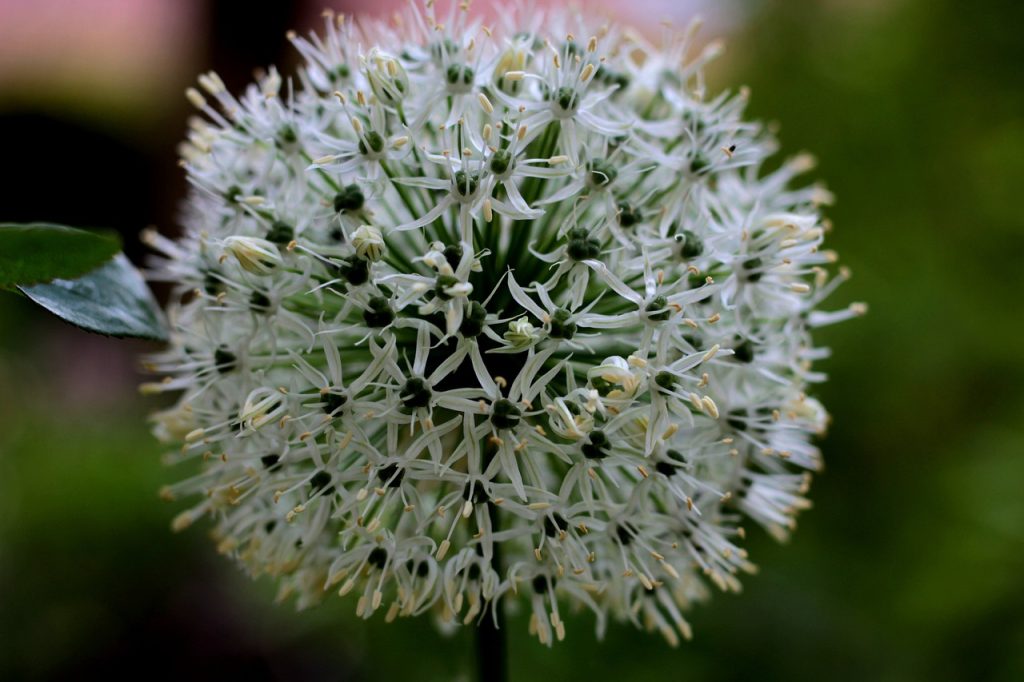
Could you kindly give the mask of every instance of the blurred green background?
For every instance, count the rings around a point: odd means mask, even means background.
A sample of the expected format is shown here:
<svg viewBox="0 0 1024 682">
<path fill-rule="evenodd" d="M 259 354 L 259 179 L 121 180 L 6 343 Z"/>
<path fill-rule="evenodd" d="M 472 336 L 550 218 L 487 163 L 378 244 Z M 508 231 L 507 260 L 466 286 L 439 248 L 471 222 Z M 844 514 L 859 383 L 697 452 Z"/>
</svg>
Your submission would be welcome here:
<svg viewBox="0 0 1024 682">
<path fill-rule="evenodd" d="M 714 89 L 745 83 L 753 88 L 751 115 L 780 121 L 784 151 L 812 150 L 838 202 L 829 212 L 837 228 L 829 239 L 855 274 L 831 303 L 867 300 L 871 314 L 819 334 L 835 353 L 824 365 L 832 380 L 816 390 L 835 418 L 824 447 L 828 468 L 811 490 L 815 506 L 787 547 L 754 532 L 750 552 L 761 568 L 739 595 L 720 595 L 691 613 L 696 639 L 674 651 L 657 639 L 618 625 L 598 644 L 589 616 L 569 622 L 567 642 L 549 651 L 527 638 L 523 617 L 512 619 L 512 679 L 836 680 L 1024 680 L 1024 133 L 1024 4 L 943 0 L 763 0 L 703 4 L 730 47 L 711 72 Z M 471 669 L 468 634 L 441 637 L 425 619 L 390 625 L 355 620 L 348 600 L 304 613 L 274 603 L 271 583 L 249 581 L 221 558 L 200 529 L 176 536 L 167 528 L 176 509 L 157 501 L 156 490 L 176 474 L 163 469 L 144 419 L 158 404 L 136 397 L 135 356 L 145 345 L 110 341 L 65 327 L 12 295 L 0 300 L 0 679 L 79 679 L 88 674 L 135 675 L 153 679 L 453 679 Z M 76 22 L 59 41 L 32 40 L 20 54 L 10 38 L 65 22 L 72 3 L 0 1 L 0 125 L 5 143 L 0 218 L 111 226 L 124 231 L 130 255 L 140 257 L 133 235 L 148 223 L 173 228 L 175 203 L 184 191 L 173 153 L 188 114 L 180 93 L 198 70 L 214 67 L 237 89 L 254 65 L 289 61 L 283 29 L 311 23 L 316 5 L 276 3 L 257 13 L 239 2 L 88 0 L 121 21 Z M 134 35 L 119 53 L 117 32 L 77 47 L 71 38 L 100 26 Z M 111 55 L 88 60 L 98 44 Z"/>
</svg>

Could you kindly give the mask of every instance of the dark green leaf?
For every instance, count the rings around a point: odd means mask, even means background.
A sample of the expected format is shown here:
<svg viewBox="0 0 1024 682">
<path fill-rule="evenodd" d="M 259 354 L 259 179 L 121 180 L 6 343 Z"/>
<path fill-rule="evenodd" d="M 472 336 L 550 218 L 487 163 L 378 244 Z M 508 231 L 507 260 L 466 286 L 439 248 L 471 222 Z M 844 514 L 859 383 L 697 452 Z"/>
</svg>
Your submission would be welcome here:
<svg viewBox="0 0 1024 682">
<path fill-rule="evenodd" d="M 20 224 L 0 223 L 0 288 L 11 288 L 18 285 L 31 285 L 59 278 L 69 279 L 81 276 L 106 262 L 120 251 L 120 242 L 116 234 L 91 232 L 58 225 L 42 223 Z"/>
<path fill-rule="evenodd" d="M 25 295 L 59 317 L 86 330 L 116 337 L 134 337 L 155 340 L 167 340 L 164 319 L 155 300 L 142 277 L 123 254 L 119 254 L 97 269 L 77 279 L 71 280 L 59 279 L 47 284 L 18 287 Z"/>
</svg>

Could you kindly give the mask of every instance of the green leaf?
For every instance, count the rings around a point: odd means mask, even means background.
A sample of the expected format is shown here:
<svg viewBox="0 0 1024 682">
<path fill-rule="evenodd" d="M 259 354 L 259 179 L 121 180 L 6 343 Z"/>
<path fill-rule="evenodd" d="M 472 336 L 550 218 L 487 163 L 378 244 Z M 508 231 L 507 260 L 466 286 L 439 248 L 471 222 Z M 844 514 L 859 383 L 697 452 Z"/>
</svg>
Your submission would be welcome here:
<svg viewBox="0 0 1024 682">
<path fill-rule="evenodd" d="M 43 223 L 18 224 L 0 223 L 0 288 L 11 288 L 18 285 L 30 285 L 49 281 L 58 278 L 70 279 L 81 276 L 111 259 L 121 248 L 120 241 L 116 233 L 98 233 L 58 225 Z"/>
<path fill-rule="evenodd" d="M 86 330 L 116 337 L 131 337 L 163 341 L 167 339 L 164 319 L 159 307 L 141 275 L 123 254 L 119 254 L 105 264 L 77 279 L 57 279 L 50 283 L 18 287 L 22 292 L 35 302 L 61 318 Z"/>
</svg>

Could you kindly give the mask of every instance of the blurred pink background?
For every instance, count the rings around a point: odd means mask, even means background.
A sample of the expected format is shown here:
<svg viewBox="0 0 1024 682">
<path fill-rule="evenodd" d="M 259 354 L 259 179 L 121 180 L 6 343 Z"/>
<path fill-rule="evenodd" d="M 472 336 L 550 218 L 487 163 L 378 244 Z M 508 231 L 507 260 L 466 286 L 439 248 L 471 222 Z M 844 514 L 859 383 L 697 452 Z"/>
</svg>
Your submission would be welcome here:
<svg viewBox="0 0 1024 682">
<path fill-rule="evenodd" d="M 245 29 L 248 12 L 262 11 L 263 3 L 246 8 L 246 3 L 206 2 L 199 0 L 0 0 L 0 101 L 19 91 L 25 96 L 70 88 L 78 93 L 118 91 L 128 98 L 144 97 L 161 88 L 167 74 L 206 68 L 196 55 L 203 49 L 204 14 L 209 6 L 222 6 L 236 12 L 240 31 Z M 740 18 L 736 3 L 705 0 L 633 0 L 627 3 L 607 1 L 578 3 L 587 11 L 628 16 L 639 27 L 654 31 L 663 19 L 682 25 L 699 13 L 713 33 L 728 30 Z M 315 26 L 320 9 L 327 7 L 346 12 L 386 15 L 407 5 L 406 0 L 350 0 L 346 2 L 323 2 L 319 0 L 300 0 L 295 3 L 273 3 L 296 6 L 292 13 L 308 26 Z M 504 3 L 477 1 L 472 9 L 482 12 L 500 11 Z"/>
</svg>

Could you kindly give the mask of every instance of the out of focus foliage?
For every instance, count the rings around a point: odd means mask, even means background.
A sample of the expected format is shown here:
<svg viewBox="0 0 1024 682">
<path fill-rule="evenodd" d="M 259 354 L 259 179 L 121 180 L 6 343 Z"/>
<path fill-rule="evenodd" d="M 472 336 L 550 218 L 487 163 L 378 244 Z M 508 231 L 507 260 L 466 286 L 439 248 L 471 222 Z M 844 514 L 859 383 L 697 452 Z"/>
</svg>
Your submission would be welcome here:
<svg viewBox="0 0 1024 682">
<path fill-rule="evenodd" d="M 586 616 L 569 625 L 569 640 L 551 651 L 526 640 L 523 623 L 513 623 L 513 680 L 543 675 L 546 679 L 831 680 L 1024 680 L 1024 225 L 1021 195 L 1024 179 L 1023 5 L 1011 2 L 766 0 L 750 4 L 746 31 L 729 40 L 728 79 L 712 76 L 711 83 L 744 80 L 753 88 L 752 115 L 779 120 L 786 152 L 810 149 L 822 160 L 818 171 L 838 197 L 830 241 L 855 274 L 834 301 L 867 300 L 871 314 L 820 335 L 837 353 L 824 365 L 833 378 L 819 392 L 836 420 L 824 447 L 829 468 L 812 489 L 816 504 L 784 551 L 764 536 L 755 538 L 751 555 L 764 568 L 739 597 L 717 595 L 715 606 L 692 613 L 696 640 L 675 650 L 626 628 L 613 628 L 604 644 L 595 644 Z M 242 581 L 198 531 L 175 537 L 167 529 L 174 510 L 156 501 L 156 490 L 167 478 L 143 422 L 146 408 L 130 395 L 99 402 L 77 399 L 54 383 L 57 372 L 104 360 L 84 351 L 92 337 L 52 326 L 11 296 L 0 315 L 0 678 L 81 676 L 84 671 L 125 672 L 164 677 L 280 679 L 451 679 L 467 666 L 468 637 L 442 638 L 423 623 L 359 623 L 345 601 L 301 615 L 271 604 L 268 584 Z M 38 344 L 31 339 L 62 334 L 64 340 Z"/>
</svg>

